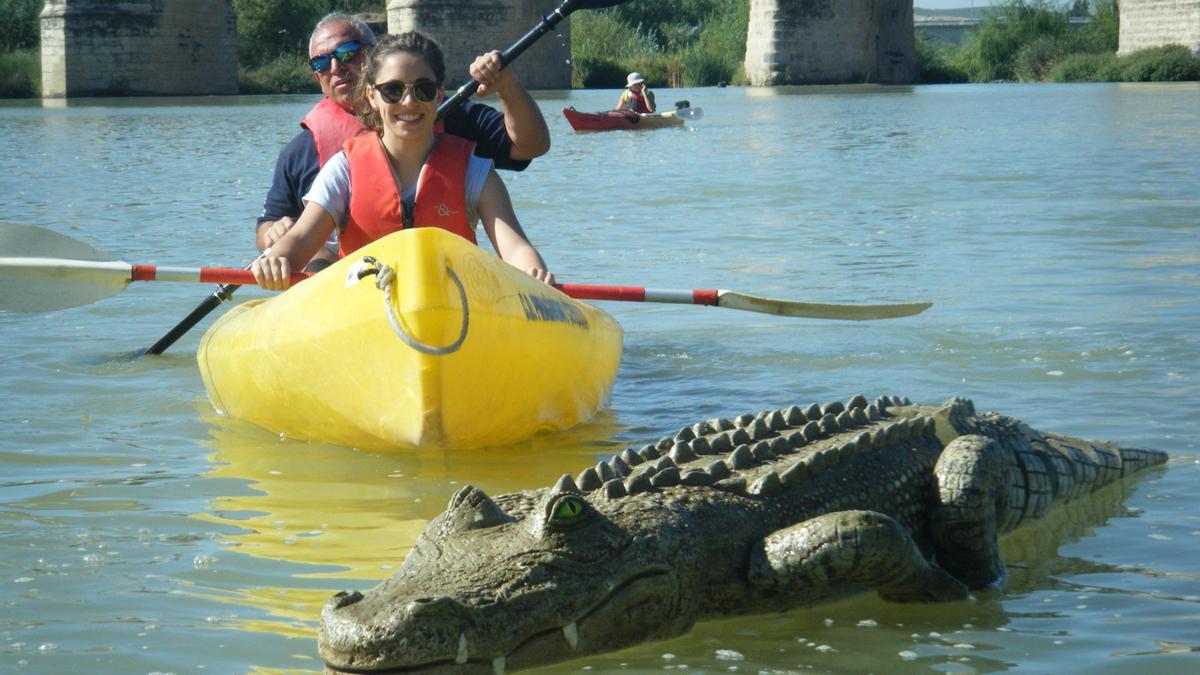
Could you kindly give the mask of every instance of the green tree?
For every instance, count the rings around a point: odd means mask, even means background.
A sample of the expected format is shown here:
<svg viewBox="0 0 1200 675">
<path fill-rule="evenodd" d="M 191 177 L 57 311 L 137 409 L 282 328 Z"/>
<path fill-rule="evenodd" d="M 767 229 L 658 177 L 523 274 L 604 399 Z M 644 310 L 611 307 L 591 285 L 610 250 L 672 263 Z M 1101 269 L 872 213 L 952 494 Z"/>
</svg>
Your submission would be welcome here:
<svg viewBox="0 0 1200 675">
<path fill-rule="evenodd" d="M 749 10 L 747 0 L 657 0 L 653 2 L 633 2 L 609 9 L 575 14 L 572 18 L 572 43 L 573 83 L 587 87 L 623 87 L 625 74 L 636 69 L 654 86 L 700 86 L 744 80 L 743 63 Z"/>
<path fill-rule="evenodd" d="M 1049 0 L 1009 0 L 995 8 L 969 37 L 955 59 L 955 66 L 968 73 L 972 81 L 983 82 L 998 80 L 1012 80 L 1029 71 L 1022 67 L 1019 58 L 1022 54 L 1039 62 L 1046 55 L 1061 50 L 1058 46 L 1067 36 L 1070 29 L 1066 12 L 1059 9 Z M 1031 47 L 1035 41 L 1039 43 L 1036 47 Z"/>
<path fill-rule="evenodd" d="M 244 67 L 256 67 L 285 55 L 307 52 L 307 43 L 314 24 L 327 12 L 331 3 L 318 0 L 233 0 L 237 23 L 237 44 L 239 64 Z"/>
<path fill-rule="evenodd" d="M 1071 43 L 1071 52 L 1103 53 L 1110 52 L 1114 53 L 1118 50 L 1119 36 L 1119 15 L 1115 0 L 1097 0 L 1090 3 L 1091 9 L 1089 15 L 1091 19 L 1087 25 L 1081 27 L 1073 33 Z"/>
<path fill-rule="evenodd" d="M 928 36 L 922 31 L 917 31 L 915 35 L 915 48 L 920 78 L 920 82 L 927 84 L 958 83 L 965 82 L 969 79 L 967 73 L 955 65 L 954 57 L 958 46 L 944 40 Z"/>
<path fill-rule="evenodd" d="M 39 45 L 39 15 L 43 5 L 42 0 L 0 0 L 0 52 L 9 52 L 22 49 L 31 49 Z"/>
<path fill-rule="evenodd" d="M 237 20 L 237 37 L 239 64 L 244 67 L 257 67 L 273 61 L 282 56 L 292 56 L 296 54 L 307 54 L 308 42 L 312 30 L 317 21 L 330 12 L 339 11 L 351 14 L 364 12 L 381 13 L 386 7 L 384 0 L 232 0 Z"/>
</svg>

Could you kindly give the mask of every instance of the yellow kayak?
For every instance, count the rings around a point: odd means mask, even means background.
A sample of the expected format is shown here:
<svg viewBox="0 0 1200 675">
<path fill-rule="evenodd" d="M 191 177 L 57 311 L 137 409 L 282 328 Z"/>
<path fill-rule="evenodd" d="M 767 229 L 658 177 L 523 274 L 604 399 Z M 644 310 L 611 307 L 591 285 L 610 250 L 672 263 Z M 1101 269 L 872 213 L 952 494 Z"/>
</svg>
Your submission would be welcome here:
<svg viewBox="0 0 1200 675">
<path fill-rule="evenodd" d="M 439 228 L 417 228 L 394 233 L 371 244 L 275 297 L 242 303 L 215 322 L 203 336 L 198 352 L 199 367 L 210 400 L 218 412 L 254 423 L 288 437 L 372 449 L 427 447 L 472 448 L 513 443 L 541 431 L 566 429 L 592 416 L 606 401 L 620 363 L 623 330 L 610 315 L 535 280 L 485 250 Z"/>
</svg>

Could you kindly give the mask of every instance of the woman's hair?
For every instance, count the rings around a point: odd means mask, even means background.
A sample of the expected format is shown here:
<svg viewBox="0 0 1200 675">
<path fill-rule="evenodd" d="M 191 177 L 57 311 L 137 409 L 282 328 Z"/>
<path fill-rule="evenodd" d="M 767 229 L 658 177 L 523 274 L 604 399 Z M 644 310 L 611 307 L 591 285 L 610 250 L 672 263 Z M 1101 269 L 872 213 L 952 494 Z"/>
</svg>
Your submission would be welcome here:
<svg viewBox="0 0 1200 675">
<path fill-rule="evenodd" d="M 369 51 L 362 72 L 355 101 L 356 113 L 366 126 L 378 133 L 382 133 L 382 122 L 378 113 L 372 109 L 368 97 L 367 86 L 376 83 L 376 79 L 384 62 L 389 56 L 400 53 L 410 53 L 422 59 L 433 71 L 436 82 L 440 85 L 445 81 L 445 64 L 443 54 L 437 43 L 428 36 L 416 31 L 411 31 L 396 35 L 383 35 Z"/>
</svg>

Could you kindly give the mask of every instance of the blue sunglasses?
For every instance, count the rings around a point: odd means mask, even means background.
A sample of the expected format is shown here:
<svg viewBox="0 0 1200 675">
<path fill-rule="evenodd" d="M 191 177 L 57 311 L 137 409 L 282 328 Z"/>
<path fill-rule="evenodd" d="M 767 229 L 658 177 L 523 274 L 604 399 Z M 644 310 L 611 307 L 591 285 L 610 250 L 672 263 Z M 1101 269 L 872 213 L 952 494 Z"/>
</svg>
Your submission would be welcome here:
<svg viewBox="0 0 1200 675">
<path fill-rule="evenodd" d="M 323 72 L 331 68 L 333 59 L 337 58 L 339 62 L 344 63 L 354 59 L 363 47 L 358 41 L 348 41 L 336 47 L 332 52 L 312 57 L 309 62 L 311 67 L 314 72 Z"/>
</svg>

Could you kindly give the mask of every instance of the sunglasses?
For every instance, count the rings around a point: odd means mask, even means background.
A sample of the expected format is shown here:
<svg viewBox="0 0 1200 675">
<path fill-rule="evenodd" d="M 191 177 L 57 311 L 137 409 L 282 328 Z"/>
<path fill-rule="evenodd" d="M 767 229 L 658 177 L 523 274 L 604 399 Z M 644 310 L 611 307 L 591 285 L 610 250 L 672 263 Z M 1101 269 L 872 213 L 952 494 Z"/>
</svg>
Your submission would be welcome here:
<svg viewBox="0 0 1200 675">
<path fill-rule="evenodd" d="M 344 63 L 354 59 L 363 48 L 359 42 L 355 41 L 348 41 L 336 47 L 332 52 L 312 57 L 309 61 L 311 67 L 314 72 L 323 72 L 331 68 L 333 59 L 337 58 L 339 62 Z"/>
<path fill-rule="evenodd" d="M 374 87 L 386 102 L 392 104 L 399 103 L 411 88 L 411 90 L 416 101 L 424 103 L 433 101 L 438 94 L 439 84 L 433 80 L 421 79 L 413 83 L 409 84 L 398 80 L 375 84 Z"/>
</svg>

